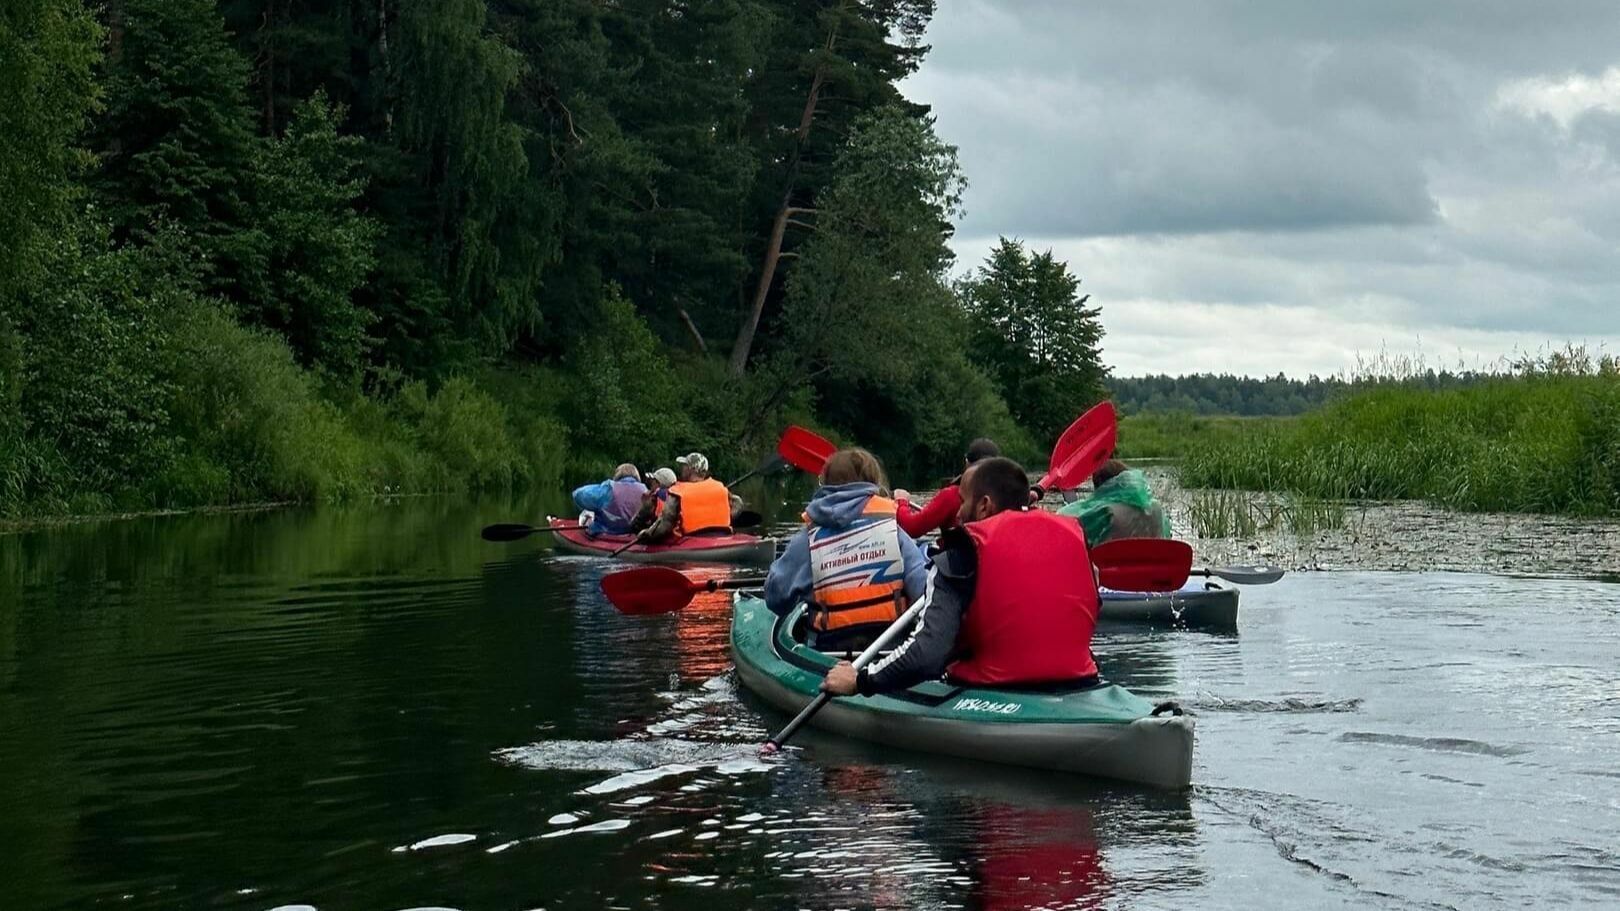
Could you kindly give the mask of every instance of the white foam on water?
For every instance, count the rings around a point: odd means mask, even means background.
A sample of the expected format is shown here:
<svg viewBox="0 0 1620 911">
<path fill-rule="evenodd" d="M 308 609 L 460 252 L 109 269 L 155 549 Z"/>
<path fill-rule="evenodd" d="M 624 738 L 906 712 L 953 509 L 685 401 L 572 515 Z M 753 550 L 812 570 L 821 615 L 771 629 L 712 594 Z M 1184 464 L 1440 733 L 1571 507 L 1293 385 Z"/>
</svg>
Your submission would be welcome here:
<svg viewBox="0 0 1620 911">
<path fill-rule="evenodd" d="M 598 795 L 633 789 L 666 778 L 689 774 L 699 771 L 699 767 L 678 763 L 672 763 L 654 768 L 627 772 L 582 789 L 579 793 Z"/>
<path fill-rule="evenodd" d="M 765 772 L 771 769 L 752 754 L 752 745 L 655 738 L 644 740 L 587 741 L 546 741 L 498 751 L 492 755 L 497 761 L 530 769 L 558 771 L 606 771 L 620 773 L 583 789 L 579 793 L 598 795 L 636 788 L 664 779 L 710 769 L 727 776 Z M 682 790 L 700 790 L 701 786 L 687 785 Z"/>
<path fill-rule="evenodd" d="M 317 911 L 315 906 L 304 904 L 296 904 L 294 905 L 282 905 L 268 910 L 270 911 Z"/>
<path fill-rule="evenodd" d="M 663 831 L 647 836 L 646 840 L 655 840 L 670 837 L 682 833 L 686 830 L 682 828 L 676 828 Z"/>
<path fill-rule="evenodd" d="M 538 837 L 547 839 L 569 835 L 618 831 L 628 828 L 631 824 L 630 820 L 615 819 L 613 820 L 606 820 L 579 827 L 561 829 L 546 833 Z"/>
<path fill-rule="evenodd" d="M 718 838 L 720 833 L 716 831 L 707 831 L 697 835 L 694 840 L 708 840 Z"/>
<path fill-rule="evenodd" d="M 512 840 L 491 847 L 485 850 L 487 854 L 496 854 L 501 853 L 520 843 L 521 840 Z"/>
<path fill-rule="evenodd" d="M 759 821 L 765 818 L 763 814 L 754 812 L 737 817 L 736 822 L 749 823 Z"/>
<path fill-rule="evenodd" d="M 402 850 L 414 851 L 467 843 L 476 840 L 477 836 L 473 834 L 463 833 L 450 833 L 422 840 L 403 847 L 393 849 L 396 853 Z"/>
<path fill-rule="evenodd" d="M 652 795 L 639 795 L 618 802 L 619 804 L 627 806 L 638 806 L 653 802 L 656 798 Z"/>
<path fill-rule="evenodd" d="M 707 885 L 714 885 L 718 880 L 718 875 L 698 875 L 694 874 L 671 878 L 668 882 L 682 884 Z"/>
<path fill-rule="evenodd" d="M 551 825 L 569 825 L 578 822 L 580 818 L 576 815 L 571 813 L 560 813 L 549 818 L 547 822 Z"/>
</svg>

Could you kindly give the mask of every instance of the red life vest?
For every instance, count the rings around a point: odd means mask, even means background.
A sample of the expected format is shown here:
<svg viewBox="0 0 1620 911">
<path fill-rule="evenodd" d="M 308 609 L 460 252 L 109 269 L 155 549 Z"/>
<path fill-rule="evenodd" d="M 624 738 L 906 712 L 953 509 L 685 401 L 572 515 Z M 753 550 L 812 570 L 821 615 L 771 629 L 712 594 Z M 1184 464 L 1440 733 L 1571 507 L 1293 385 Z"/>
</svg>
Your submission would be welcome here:
<svg viewBox="0 0 1620 911">
<path fill-rule="evenodd" d="M 974 598 L 965 613 L 956 643 L 966 657 L 948 667 L 948 676 L 961 682 L 986 685 L 1027 685 L 1077 680 L 1098 673 L 1089 648 L 1098 616 L 1099 600 L 1083 533 L 1077 521 L 1038 510 L 1010 510 L 964 526 L 976 546 L 977 565 Z"/>
<path fill-rule="evenodd" d="M 809 530 L 810 563 L 813 587 L 813 629 L 823 632 L 859 625 L 892 623 L 903 610 L 904 562 L 895 515 L 897 506 L 892 500 L 874 495 L 868 499 L 861 518 L 845 528 L 833 529 L 812 526 Z"/>
</svg>

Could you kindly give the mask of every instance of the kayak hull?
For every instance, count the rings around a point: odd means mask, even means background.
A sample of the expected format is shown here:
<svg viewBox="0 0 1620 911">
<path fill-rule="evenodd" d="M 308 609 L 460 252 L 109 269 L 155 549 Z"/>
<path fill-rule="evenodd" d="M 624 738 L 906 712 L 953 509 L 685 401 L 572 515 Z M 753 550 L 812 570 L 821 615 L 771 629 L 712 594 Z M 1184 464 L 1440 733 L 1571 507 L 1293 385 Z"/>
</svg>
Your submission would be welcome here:
<svg viewBox="0 0 1620 911">
<path fill-rule="evenodd" d="M 1114 684 L 1064 692 L 1026 691 L 955 686 L 942 681 L 924 683 L 898 694 L 833 699 L 809 723 L 836 734 L 906 749 L 1132 782 L 1168 789 L 1182 789 L 1190 785 L 1194 726 L 1191 717 L 1166 713 L 1154 717 L 1152 703 Z M 788 633 L 803 608 L 777 619 L 758 597 L 739 592 L 733 612 L 732 645 L 739 680 L 753 692 L 782 711 L 797 712 L 817 695 L 821 679 L 834 659 L 795 642 Z"/>
<path fill-rule="evenodd" d="M 1212 583 L 1202 583 L 1199 587 L 1164 593 L 1142 593 L 1105 590 L 1101 593 L 1099 616 L 1102 621 L 1156 624 L 1160 625 L 1236 629 L 1239 595 L 1238 589 L 1216 586 Z"/>
<path fill-rule="evenodd" d="M 615 557 L 620 560 L 655 563 L 691 563 L 698 562 L 769 565 L 774 555 L 775 543 L 751 534 L 734 534 L 723 536 L 700 536 L 686 538 L 676 544 L 633 545 Z M 633 539 L 629 535 L 590 536 L 568 521 L 551 517 L 549 525 L 560 530 L 552 533 L 555 547 L 566 552 L 590 556 L 609 556 Z"/>
</svg>

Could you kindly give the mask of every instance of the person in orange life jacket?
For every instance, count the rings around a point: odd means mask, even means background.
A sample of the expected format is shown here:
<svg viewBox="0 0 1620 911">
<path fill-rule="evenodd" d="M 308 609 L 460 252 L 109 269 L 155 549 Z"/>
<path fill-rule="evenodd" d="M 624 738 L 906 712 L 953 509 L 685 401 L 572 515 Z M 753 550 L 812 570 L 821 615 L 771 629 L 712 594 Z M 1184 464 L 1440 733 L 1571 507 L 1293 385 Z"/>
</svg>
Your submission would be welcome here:
<svg viewBox="0 0 1620 911">
<path fill-rule="evenodd" d="M 991 458 L 971 466 L 963 476 L 961 527 L 944 532 L 932 556 L 925 604 L 909 637 L 889 654 L 856 672 L 848 662 L 839 662 L 826 676 L 821 689 L 836 695 L 869 695 L 901 689 L 942 675 L 960 684 L 994 686 L 1087 686 L 1098 681 L 1089 646 L 1098 616 L 1099 599 L 1093 574 L 1073 569 L 1091 565 L 1083 534 L 1075 520 L 1028 507 L 1029 481 L 1023 469 L 1009 459 Z"/>
<path fill-rule="evenodd" d="M 722 483 L 709 477 L 709 461 L 700 453 L 694 452 L 676 459 L 680 469 L 680 480 L 669 488 L 664 505 L 653 524 L 636 535 L 638 540 L 645 543 L 679 539 L 683 536 L 705 534 L 726 535 L 732 533 L 731 520 L 741 504 L 740 498 L 732 497 Z"/>
<path fill-rule="evenodd" d="M 609 480 L 582 486 L 573 491 L 572 498 L 576 507 L 591 514 L 585 529 L 589 535 L 618 535 L 629 534 L 647 489 L 640 479 L 640 473 L 633 464 L 626 463 L 618 466 Z"/>
<path fill-rule="evenodd" d="M 959 475 L 953 482 L 942 489 L 923 507 L 912 505 L 909 492 L 899 488 L 893 493 L 897 504 L 897 516 L 901 529 L 914 538 L 919 538 L 933 531 L 957 526 L 962 502 L 960 490 L 961 477 Z M 964 469 L 984 459 L 1001 456 L 1001 450 L 995 442 L 986 438 L 977 438 L 970 443 L 965 456 Z"/>
<path fill-rule="evenodd" d="M 651 526 L 661 513 L 670 489 L 678 482 L 675 472 L 665 466 L 646 476 L 648 483 L 648 488 L 642 499 L 641 507 L 631 525 L 632 530 L 637 533 Z"/>
<path fill-rule="evenodd" d="M 877 458 L 861 448 L 836 451 L 826 462 L 819 477 L 820 485 L 805 509 L 806 527 L 795 533 L 768 573 L 765 586 L 766 607 L 781 616 L 803 602 L 812 606 L 810 646 L 826 651 L 862 648 L 898 617 L 906 605 L 922 595 L 926 579 L 926 562 L 918 546 L 897 528 L 894 502 L 886 497 L 883 470 Z"/>
</svg>

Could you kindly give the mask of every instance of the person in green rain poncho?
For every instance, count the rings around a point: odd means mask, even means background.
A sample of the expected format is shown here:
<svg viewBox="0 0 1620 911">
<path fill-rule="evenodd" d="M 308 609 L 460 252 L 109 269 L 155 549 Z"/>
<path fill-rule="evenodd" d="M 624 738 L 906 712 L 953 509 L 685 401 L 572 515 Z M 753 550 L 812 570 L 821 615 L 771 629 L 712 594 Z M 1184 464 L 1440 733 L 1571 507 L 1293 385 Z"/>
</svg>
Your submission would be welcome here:
<svg viewBox="0 0 1620 911">
<path fill-rule="evenodd" d="M 1145 474 L 1116 459 L 1110 459 L 1093 476 L 1094 491 L 1090 497 L 1064 505 L 1057 514 L 1078 517 L 1089 547 L 1095 547 L 1109 540 L 1124 538 L 1171 538 L 1171 526 L 1164 509 L 1154 498 Z"/>
</svg>

